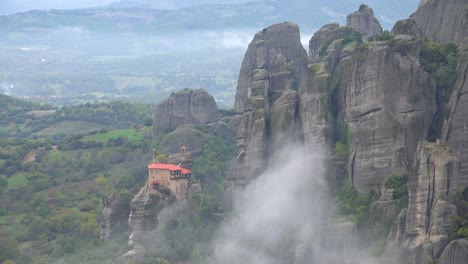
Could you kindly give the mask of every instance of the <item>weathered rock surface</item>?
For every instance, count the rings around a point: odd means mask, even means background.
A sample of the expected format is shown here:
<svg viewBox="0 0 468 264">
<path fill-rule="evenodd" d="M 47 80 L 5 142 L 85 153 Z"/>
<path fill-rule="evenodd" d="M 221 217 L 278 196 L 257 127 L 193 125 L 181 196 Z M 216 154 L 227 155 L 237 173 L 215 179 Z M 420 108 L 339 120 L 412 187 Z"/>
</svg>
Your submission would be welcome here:
<svg viewBox="0 0 468 264">
<path fill-rule="evenodd" d="M 298 86 L 302 74 L 307 68 L 307 55 L 300 41 L 299 28 L 295 23 L 284 23 L 273 25 L 257 33 L 249 45 L 243 61 L 239 75 L 238 84 L 235 101 L 235 110 L 242 113 L 245 109 L 244 105 L 247 98 L 251 96 L 253 89 L 261 89 L 261 83 L 270 82 L 274 83 L 273 75 L 285 72 L 290 72 L 291 76 L 291 86 Z M 255 83 L 253 81 L 264 81 L 266 82 Z"/>
<path fill-rule="evenodd" d="M 344 43 L 344 38 L 349 38 L 350 35 L 359 34 L 349 27 L 334 28 L 333 32 L 327 35 L 329 37 L 322 40 L 326 43 L 330 43 L 323 52 L 319 52 L 321 61 L 310 65 L 308 70 L 303 77 L 299 92 L 300 99 L 299 108 L 300 117 L 302 128 L 302 133 L 305 144 L 313 149 L 319 148 L 327 152 L 335 136 L 334 127 L 335 117 L 340 100 L 337 92 L 343 77 L 348 68 L 357 43 L 352 41 Z M 310 43 L 314 42 L 315 35 L 321 36 L 316 32 Z M 359 43 L 362 40 L 358 39 Z"/>
<path fill-rule="evenodd" d="M 459 56 L 457 70 L 457 77 L 453 92 L 450 99 L 448 107 L 450 110 L 450 115 L 444 127 L 442 141 L 446 143 L 461 154 L 461 176 L 459 190 L 468 187 L 468 129 L 466 129 L 468 126 L 468 38 L 466 38 L 459 50 Z"/>
<path fill-rule="evenodd" d="M 182 146 L 187 146 L 188 150 L 192 155 L 196 156 L 202 153 L 203 149 L 204 140 L 205 136 L 204 133 L 197 129 L 195 129 L 193 125 L 182 125 L 172 132 L 167 135 L 161 142 L 161 146 L 163 150 L 169 153 L 178 153 Z"/>
<path fill-rule="evenodd" d="M 340 27 L 338 23 L 332 23 L 324 26 L 314 33 L 312 37 L 309 42 L 309 63 L 313 63 L 320 62 L 322 58 L 325 54 L 326 48 L 324 45 L 331 44 L 331 41 L 343 38 L 348 35 L 353 29 L 349 27 Z"/>
<path fill-rule="evenodd" d="M 191 170 L 193 163 L 193 158 L 190 152 L 189 153 L 187 149 L 182 150 L 182 148 L 180 152 L 175 154 L 169 155 L 167 159 L 167 163 L 172 164 L 179 165 L 179 163 L 181 167 Z"/>
<path fill-rule="evenodd" d="M 395 174 L 406 174 L 414 158 L 418 142 L 425 138 L 435 112 L 435 85 L 428 74 L 419 65 L 419 42 L 408 39 L 399 39 L 400 44 L 406 46 L 406 51 L 404 55 L 399 52 L 393 51 L 386 42 L 370 42 L 367 48 L 360 49 L 354 54 L 353 59 L 342 81 L 342 108 L 344 120 L 348 127 L 351 139 L 350 146 L 349 172 L 351 179 L 358 191 L 365 193 L 372 189 L 379 191 L 386 177 Z"/>
<path fill-rule="evenodd" d="M 297 118 L 297 91 L 299 87 L 301 77 L 307 68 L 307 55 L 300 41 L 299 29 L 297 25 L 292 23 L 280 23 L 267 28 L 257 33 L 249 46 L 242 63 L 236 95 L 236 101 L 235 108 L 237 112 L 244 112 L 239 122 L 237 136 L 237 144 L 239 148 L 239 154 L 230 168 L 227 179 L 227 188 L 228 196 L 243 188 L 247 183 L 263 171 L 269 155 L 274 155 L 271 151 L 275 149 L 287 139 L 293 138 Z"/>
<path fill-rule="evenodd" d="M 402 20 L 398 21 L 397 21 L 393 28 L 392 27 L 391 34 L 394 35 L 409 35 L 418 37 L 422 37 L 423 35 L 422 31 L 419 28 L 415 20 L 411 18 L 410 18 Z"/>
<path fill-rule="evenodd" d="M 418 154 L 414 165 L 416 172 L 409 178 L 408 187 L 409 204 L 405 216 L 399 216 L 389 237 L 390 245 L 398 247 L 401 251 L 401 260 L 409 261 L 411 263 L 428 263 L 433 260 L 440 257 L 444 249 L 449 242 L 449 238 L 448 234 L 453 227 L 452 217 L 456 215 L 457 211 L 454 202 L 456 198 L 459 175 L 459 156 L 446 146 L 433 143 L 421 142 L 418 147 Z"/>
<path fill-rule="evenodd" d="M 304 142 L 306 146 L 324 148 L 325 151 L 325 146 L 331 138 L 331 127 L 329 126 L 330 112 L 330 100 L 328 86 L 330 77 L 329 73 L 325 70 L 325 63 L 316 63 L 309 67 L 309 71 L 305 75 L 299 91 L 300 98 L 299 107 L 299 111 L 302 124 Z"/>
<path fill-rule="evenodd" d="M 391 223 L 397 216 L 400 213 L 398 207 L 398 201 L 393 199 L 393 189 L 386 189 L 384 186 L 381 191 L 381 194 L 379 199 L 369 205 L 369 218 L 370 216 L 369 222 L 374 225 L 380 225 L 380 226 Z"/>
<path fill-rule="evenodd" d="M 468 241 L 464 239 L 458 239 L 460 240 L 455 240 L 450 242 L 449 244 L 444 250 L 439 260 L 439 264 L 459 264 L 466 263 L 468 260 Z"/>
<path fill-rule="evenodd" d="M 383 32 L 382 28 L 378 20 L 374 16 L 373 10 L 365 5 L 361 5 L 359 10 L 347 16 L 347 26 L 354 28 L 356 31 L 360 32 L 364 40 L 368 39 Z"/>
<path fill-rule="evenodd" d="M 154 136 L 163 132 L 168 132 L 184 124 L 205 124 L 215 122 L 221 117 L 214 98 L 202 89 L 194 90 L 186 89 L 173 94 L 170 98 L 169 98 L 157 105 L 154 115 L 153 130 Z"/>
<path fill-rule="evenodd" d="M 150 249 L 154 244 L 156 231 L 159 226 L 159 220 L 158 216 L 163 208 L 167 208 L 175 201 L 175 197 L 169 190 L 162 192 L 151 192 L 145 185 L 133 199 L 131 203 L 131 211 L 128 218 L 128 222 L 131 229 L 131 233 L 128 244 L 131 249 L 124 255 L 128 258 L 134 259 L 136 263 L 140 263 L 149 248 Z"/>
<path fill-rule="evenodd" d="M 100 223 L 101 227 L 100 239 L 110 239 L 119 234 L 129 229 L 128 222 L 128 216 L 130 212 L 130 205 L 132 197 L 130 193 L 123 192 L 119 192 L 103 197 L 103 202 L 104 208 L 101 214 L 101 219 Z"/>
<path fill-rule="evenodd" d="M 410 16 L 417 22 L 418 26 L 429 40 L 434 42 L 443 43 L 454 42 L 461 43 L 468 34 L 468 18 L 466 14 L 467 6 L 466 0 L 426 0 L 421 2 L 416 12 Z"/>
<path fill-rule="evenodd" d="M 228 120 L 221 120 L 216 123 L 212 131 L 214 134 L 220 136 L 224 138 L 231 138 L 235 137 L 237 130 L 236 128 L 231 126 L 230 123 L 225 121 L 230 121 L 230 119 Z"/>
</svg>

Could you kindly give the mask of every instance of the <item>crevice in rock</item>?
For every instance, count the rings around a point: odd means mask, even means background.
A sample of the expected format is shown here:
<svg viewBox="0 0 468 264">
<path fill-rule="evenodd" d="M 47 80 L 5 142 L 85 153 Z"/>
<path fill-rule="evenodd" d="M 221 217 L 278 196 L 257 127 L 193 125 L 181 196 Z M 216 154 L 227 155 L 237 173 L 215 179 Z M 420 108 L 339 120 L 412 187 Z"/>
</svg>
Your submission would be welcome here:
<svg viewBox="0 0 468 264">
<path fill-rule="evenodd" d="M 451 180 L 453 169 L 453 162 L 449 162 L 446 166 L 445 164 L 447 177 L 446 195 L 447 197 L 449 194 Z"/>
<path fill-rule="evenodd" d="M 357 151 L 354 151 L 351 161 L 350 166 L 350 174 L 351 182 L 353 185 L 354 187 L 354 171 L 355 163 L 356 155 Z"/>
<path fill-rule="evenodd" d="M 445 105 L 446 101 L 443 89 L 437 86 L 436 91 L 435 98 L 435 102 L 436 110 L 433 116 L 426 139 L 430 142 L 434 142 L 441 137 L 443 127 L 444 119 L 444 113 Z"/>
<path fill-rule="evenodd" d="M 410 110 L 399 112 L 402 114 L 406 114 L 415 112 L 424 111 L 424 109 L 410 109 Z"/>
<path fill-rule="evenodd" d="M 378 108 L 374 108 L 369 110 L 354 117 L 354 119 L 357 119 L 363 117 L 367 115 L 381 111 L 383 109 L 380 107 L 376 107 Z"/>
<path fill-rule="evenodd" d="M 449 114 L 451 114 L 450 115 L 446 123 L 446 125 L 445 129 L 447 130 L 444 134 L 442 140 L 442 142 L 448 142 L 448 141 L 450 137 L 452 124 L 453 116 L 458 106 L 459 101 L 461 97 L 463 88 L 465 87 L 466 79 L 468 75 L 468 67 L 466 67 L 463 77 L 462 83 L 456 94 L 456 98 L 453 106 Z"/>
</svg>

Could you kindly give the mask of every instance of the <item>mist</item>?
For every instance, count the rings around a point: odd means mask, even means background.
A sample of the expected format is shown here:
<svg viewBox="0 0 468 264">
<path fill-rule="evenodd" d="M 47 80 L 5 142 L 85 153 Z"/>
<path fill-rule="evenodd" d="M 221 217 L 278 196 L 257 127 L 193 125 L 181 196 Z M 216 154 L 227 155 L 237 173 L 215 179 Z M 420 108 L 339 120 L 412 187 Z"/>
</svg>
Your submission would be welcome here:
<svg viewBox="0 0 468 264">
<path fill-rule="evenodd" d="M 303 264 L 308 263 L 379 263 L 358 246 L 359 241 L 352 222 L 341 222 L 331 221 L 335 211 L 327 186 L 321 153 L 317 151 L 309 152 L 300 147 L 287 147 L 273 159 L 269 168 L 246 188 L 239 198 L 234 203 L 233 210 L 231 216 L 227 218 L 221 227 L 215 242 L 214 259 L 211 263 L 223 263 L 227 264 L 240 262 L 260 264 L 289 263 Z"/>
</svg>

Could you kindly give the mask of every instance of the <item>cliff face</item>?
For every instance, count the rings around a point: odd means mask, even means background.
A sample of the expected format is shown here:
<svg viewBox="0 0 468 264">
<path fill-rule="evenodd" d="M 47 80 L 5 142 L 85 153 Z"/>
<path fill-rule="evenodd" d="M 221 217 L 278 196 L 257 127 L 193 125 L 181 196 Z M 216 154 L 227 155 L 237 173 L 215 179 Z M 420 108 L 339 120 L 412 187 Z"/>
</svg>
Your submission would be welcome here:
<svg viewBox="0 0 468 264">
<path fill-rule="evenodd" d="M 461 43 L 468 34 L 468 21 L 466 13 L 466 0 L 426 0 L 421 2 L 417 10 L 411 17 L 417 22 L 418 26 L 429 40 L 435 42 L 440 42 L 444 43 L 453 42 Z"/>
<path fill-rule="evenodd" d="M 160 225 L 161 211 L 165 208 L 169 208 L 175 201 L 175 196 L 167 189 L 161 192 L 151 192 L 145 185 L 133 199 L 131 202 L 131 211 L 128 217 L 128 221 L 131 231 L 128 244 L 130 249 L 124 256 L 128 259 L 134 259 L 136 263 L 140 263 L 148 250 L 155 246 L 157 230 Z"/>
<path fill-rule="evenodd" d="M 307 69 L 307 55 L 301 44 L 298 26 L 292 23 L 284 23 L 271 26 L 256 34 L 249 46 L 242 64 L 236 96 L 236 111 L 243 112 L 238 125 L 237 142 L 239 149 L 239 154 L 231 167 L 227 178 L 228 184 L 227 188 L 228 193 L 234 193 L 238 188 L 242 189 L 247 183 L 263 171 L 268 157 L 282 144 L 294 137 L 295 128 L 298 124 L 297 119 L 298 112 L 297 107 L 299 86 L 301 77 Z"/>
<path fill-rule="evenodd" d="M 309 43 L 309 69 L 289 63 L 290 67 L 279 67 L 278 62 L 284 59 L 277 53 L 269 57 L 258 57 L 266 50 L 279 51 L 274 42 L 276 38 L 281 46 L 295 47 L 299 45 L 296 29 L 276 37 L 268 32 L 278 34 L 289 28 L 284 26 L 273 31 L 269 28 L 257 34 L 247 50 L 241 70 L 236 100 L 236 111 L 243 112 L 237 135 L 239 154 L 231 167 L 227 182 L 227 190 L 230 195 L 234 195 L 265 169 L 269 159 L 284 142 L 298 140 L 311 149 L 322 149 L 329 156 L 336 142 L 345 139 L 348 150 L 348 174 L 353 184 L 361 194 L 382 190 L 380 199 L 370 206 L 370 222 L 383 223 L 395 217 L 399 210 L 391 190 L 382 188 L 386 179 L 393 175 L 408 175 L 410 180 L 408 185 L 409 205 L 397 217 L 388 240 L 389 248 L 403 253 L 402 258 L 412 263 L 427 263 L 436 258 L 451 264 L 465 254 L 464 248 L 455 243 L 447 247 L 449 240 L 448 234 L 452 226 L 451 217 L 457 214 L 454 202 L 456 191 L 468 186 L 468 129 L 468 96 L 467 72 L 468 68 L 467 39 L 462 43 L 458 36 L 466 36 L 466 17 L 457 15 L 463 8 L 458 0 L 450 1 L 445 6 L 436 0 L 426 0 L 410 19 L 399 21 L 392 30 L 393 37 L 388 41 L 365 41 L 382 31 L 370 8 L 364 6 L 348 17 L 347 28 L 334 23 L 324 26 L 314 34 Z M 420 56 L 423 42 L 418 38 L 426 36 L 438 42 L 456 41 L 463 44 L 459 52 L 456 83 L 448 105 L 440 100 L 434 77 L 429 74 L 421 62 L 428 63 Z M 424 143 L 430 131 L 434 129 L 442 144 Z M 436 117 L 446 113 L 444 126 L 435 126 Z M 286 39 L 282 37 L 290 34 L 295 36 L 286 45 Z M 448 30 L 437 36 L 428 36 L 438 30 Z M 446 13 L 455 8 L 459 9 L 451 16 Z M 296 62 L 302 60 L 302 54 L 299 58 L 286 60 Z M 427 23 L 427 28 L 421 27 L 421 23 Z M 437 18 L 441 21 L 436 29 Z"/>
<path fill-rule="evenodd" d="M 183 124 L 195 124 L 193 125 L 212 123 L 217 121 L 220 117 L 219 111 L 214 98 L 203 89 L 193 90 L 187 89 L 173 94 L 171 97 L 157 105 L 154 115 L 153 132 L 156 135 L 163 132 L 167 132 L 173 130 Z"/>
<path fill-rule="evenodd" d="M 103 197 L 103 202 L 104 208 L 101 215 L 101 228 L 100 239 L 110 239 L 124 231 L 128 230 L 128 217 L 130 210 L 131 197 L 130 193 L 116 193 Z"/>
<path fill-rule="evenodd" d="M 284 75 L 287 71 L 290 76 L 287 78 L 290 86 L 297 87 L 301 77 L 307 67 L 307 55 L 300 41 L 299 27 L 295 24 L 286 22 L 281 24 L 277 24 L 264 29 L 256 34 L 249 45 L 240 70 L 235 101 L 235 110 L 238 112 L 243 112 L 246 106 L 246 99 L 252 96 L 252 93 L 259 93 L 263 82 L 266 87 L 271 87 L 269 91 L 264 91 L 279 95 L 286 88 L 281 81 L 285 80 Z"/>
<path fill-rule="evenodd" d="M 364 193 L 371 189 L 379 190 L 387 176 L 394 174 L 406 174 L 409 170 L 409 165 L 414 160 L 415 152 L 418 142 L 425 138 L 435 112 L 435 85 L 426 72 L 422 70 L 419 61 L 419 41 L 412 41 L 410 37 L 402 37 L 397 41 L 406 48 L 404 53 L 395 51 L 385 42 L 373 42 L 356 51 L 343 79 L 341 90 L 343 104 L 341 108 L 344 121 L 348 127 L 350 135 L 350 148 L 349 171 L 351 179 L 358 190 Z"/>
<path fill-rule="evenodd" d="M 468 241 L 463 239 L 459 239 L 451 242 L 449 244 L 445 249 L 442 254 L 440 258 L 440 263 L 443 264 L 452 264 L 465 263 L 468 258 Z"/>
<path fill-rule="evenodd" d="M 445 125 L 442 138 L 442 141 L 447 143 L 450 146 L 461 153 L 461 170 L 460 189 L 468 187 L 468 152 L 467 148 L 468 144 L 468 130 L 466 129 L 468 126 L 468 52 L 468 38 L 466 38 L 459 50 L 459 57 L 457 69 L 457 78 L 451 98 L 448 107 L 450 110 L 450 115 Z"/>
<path fill-rule="evenodd" d="M 454 225 L 451 218 L 457 214 L 456 207 L 454 203 L 457 196 L 458 181 L 460 173 L 459 169 L 460 165 L 458 155 L 444 145 L 421 142 L 418 148 L 418 155 L 414 165 L 416 171 L 410 178 L 408 184 L 408 194 L 409 198 L 408 209 L 405 209 L 399 217 L 400 220 L 395 223 L 389 238 L 389 245 L 400 250 L 401 256 L 401 261 L 405 260 L 411 263 L 427 263 L 440 257 L 444 249 L 449 242 L 449 233 Z"/>
</svg>

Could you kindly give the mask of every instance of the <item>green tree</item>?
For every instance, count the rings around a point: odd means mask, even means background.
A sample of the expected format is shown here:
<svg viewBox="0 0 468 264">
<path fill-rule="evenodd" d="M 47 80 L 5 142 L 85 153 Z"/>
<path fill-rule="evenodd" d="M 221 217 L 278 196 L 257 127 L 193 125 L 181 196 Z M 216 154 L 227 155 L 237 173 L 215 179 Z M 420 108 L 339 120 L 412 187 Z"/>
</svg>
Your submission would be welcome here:
<svg viewBox="0 0 468 264">
<path fill-rule="evenodd" d="M 8 181 L 6 179 L 2 178 L 0 178 L 0 195 L 6 190 L 7 190 L 8 185 Z"/>
<path fill-rule="evenodd" d="M 11 236 L 5 232 L 0 230 L 0 262 L 3 262 L 7 260 L 13 260 L 17 259 L 20 255 L 20 251 L 19 248 L 18 243 L 15 238 Z"/>
</svg>

